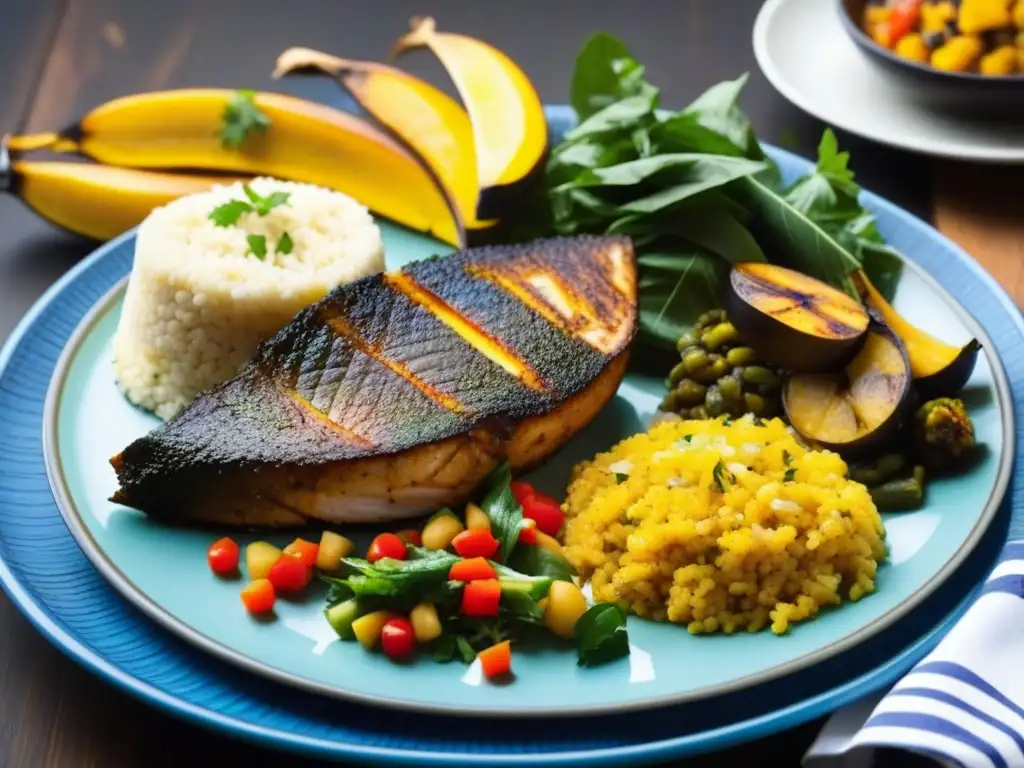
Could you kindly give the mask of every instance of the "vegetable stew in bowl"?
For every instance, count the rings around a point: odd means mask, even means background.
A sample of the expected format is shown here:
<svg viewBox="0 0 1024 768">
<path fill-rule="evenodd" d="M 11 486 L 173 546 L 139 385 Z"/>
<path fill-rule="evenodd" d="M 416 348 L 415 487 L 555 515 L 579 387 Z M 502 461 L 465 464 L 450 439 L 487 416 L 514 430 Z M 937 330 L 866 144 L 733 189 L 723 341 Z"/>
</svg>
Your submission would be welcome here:
<svg viewBox="0 0 1024 768">
<path fill-rule="evenodd" d="M 921 99 L 939 106 L 984 108 L 1000 112 L 1023 112 L 1019 96 L 1024 95 L 1024 0 L 839 0 L 839 10 L 844 26 L 854 42 L 874 65 L 879 67 L 894 81 L 906 87 L 910 98 Z"/>
</svg>

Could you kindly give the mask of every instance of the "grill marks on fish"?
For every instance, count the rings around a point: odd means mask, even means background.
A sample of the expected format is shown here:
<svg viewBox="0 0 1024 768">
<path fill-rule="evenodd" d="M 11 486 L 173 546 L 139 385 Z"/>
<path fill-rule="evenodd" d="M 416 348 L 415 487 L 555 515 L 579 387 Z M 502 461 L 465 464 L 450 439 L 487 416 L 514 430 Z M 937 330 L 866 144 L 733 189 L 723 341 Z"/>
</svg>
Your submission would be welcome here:
<svg viewBox="0 0 1024 768">
<path fill-rule="evenodd" d="M 121 486 L 113 500 L 162 516 L 281 525 L 302 515 L 341 520 L 349 503 L 379 519 L 416 513 L 465 495 L 504 456 L 520 455 L 522 464 L 540 461 L 582 427 L 613 392 L 623 372 L 626 348 L 635 331 L 636 289 L 628 239 L 584 237 L 473 250 L 413 263 L 398 272 L 372 276 L 342 287 L 304 311 L 266 343 L 236 377 L 194 400 L 180 415 L 132 444 L 112 460 Z"/>
</svg>

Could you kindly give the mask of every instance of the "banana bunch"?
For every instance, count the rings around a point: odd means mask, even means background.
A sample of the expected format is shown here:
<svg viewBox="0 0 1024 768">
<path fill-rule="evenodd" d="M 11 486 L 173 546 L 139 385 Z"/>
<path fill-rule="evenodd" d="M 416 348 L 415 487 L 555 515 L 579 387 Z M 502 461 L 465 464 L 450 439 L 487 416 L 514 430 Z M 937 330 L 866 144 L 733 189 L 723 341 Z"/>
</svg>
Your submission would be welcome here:
<svg viewBox="0 0 1024 768">
<path fill-rule="evenodd" d="M 138 224 L 154 207 L 217 184 L 262 175 L 311 183 L 345 192 L 379 215 L 457 246 L 465 245 L 468 235 L 493 225 L 536 176 L 547 154 L 547 128 L 540 100 L 522 70 L 503 53 L 481 41 L 461 35 L 438 32 L 432 19 L 414 19 L 409 33 L 395 43 L 395 56 L 423 46 L 434 52 L 449 73 L 463 102 L 390 65 L 349 60 L 304 48 L 290 48 L 279 57 L 274 75 L 321 73 L 335 78 L 381 127 L 346 112 L 282 94 L 211 89 L 181 89 L 124 96 L 97 107 L 64 131 L 6 137 L 0 155 L 0 187 L 18 195 L 28 206 L 52 222 L 89 237 L 106 240 Z M 93 162 L 65 162 L 24 159 L 24 155 L 38 150 L 81 156 Z"/>
</svg>

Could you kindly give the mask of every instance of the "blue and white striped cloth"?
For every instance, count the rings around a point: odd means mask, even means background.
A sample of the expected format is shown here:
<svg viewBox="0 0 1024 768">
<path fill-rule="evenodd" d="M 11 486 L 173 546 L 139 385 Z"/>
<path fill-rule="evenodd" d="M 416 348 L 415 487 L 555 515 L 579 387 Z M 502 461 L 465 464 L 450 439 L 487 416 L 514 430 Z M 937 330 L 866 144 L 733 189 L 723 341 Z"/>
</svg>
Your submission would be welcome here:
<svg viewBox="0 0 1024 768">
<path fill-rule="evenodd" d="M 867 768 L 873 764 L 873 752 L 880 748 L 905 750 L 932 758 L 941 765 L 969 768 L 1024 768 L 1024 540 L 1007 544 L 1000 562 L 990 576 L 979 598 L 939 645 L 888 692 L 878 698 L 855 704 L 837 713 L 830 719 L 803 761 L 805 768 Z"/>
</svg>

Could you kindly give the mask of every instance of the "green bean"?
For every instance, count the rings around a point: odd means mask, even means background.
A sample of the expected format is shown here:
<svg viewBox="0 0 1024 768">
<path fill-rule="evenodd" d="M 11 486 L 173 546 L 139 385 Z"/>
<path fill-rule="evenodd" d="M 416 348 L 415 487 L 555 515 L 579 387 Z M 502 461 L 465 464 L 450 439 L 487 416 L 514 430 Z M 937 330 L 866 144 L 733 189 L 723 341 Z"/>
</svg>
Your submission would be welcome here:
<svg viewBox="0 0 1024 768">
<path fill-rule="evenodd" d="M 685 333 L 677 340 L 677 350 L 685 357 L 684 352 L 686 348 L 698 344 L 696 339 L 691 333 Z"/>
<path fill-rule="evenodd" d="M 709 417 L 716 417 L 725 412 L 725 403 L 721 391 L 717 385 L 712 385 L 707 391 L 704 404 Z"/>
<path fill-rule="evenodd" d="M 873 488 L 869 488 L 870 494 L 877 508 L 883 511 L 907 511 L 917 509 L 924 503 L 924 486 L 916 476 L 906 478 L 891 480 Z"/>
<path fill-rule="evenodd" d="M 764 415 L 766 408 L 766 404 L 764 398 L 757 394 L 748 392 L 744 394 L 744 403 L 748 411 L 756 415 Z"/>
<path fill-rule="evenodd" d="M 687 372 L 685 364 L 681 361 L 674 366 L 671 371 L 668 378 L 669 386 L 674 387 L 685 378 Z"/>
<path fill-rule="evenodd" d="M 701 342 L 708 350 L 716 350 L 723 346 L 733 343 L 739 339 L 738 333 L 733 325 L 728 322 L 722 322 L 712 327 L 701 335 Z"/>
<path fill-rule="evenodd" d="M 731 376 L 726 376 L 718 381 L 718 386 L 723 396 L 726 400 L 738 403 L 743 398 L 743 392 L 741 383 L 738 379 Z"/>
<path fill-rule="evenodd" d="M 749 366 L 744 369 L 743 375 L 743 379 L 745 383 L 756 385 L 769 385 L 777 383 L 778 377 L 776 373 L 765 367 L 761 366 Z"/>
<path fill-rule="evenodd" d="M 687 355 L 682 361 L 685 371 L 689 374 L 694 374 L 707 366 L 709 362 L 709 358 L 708 353 L 701 349 L 697 349 L 687 354 Z"/>
<path fill-rule="evenodd" d="M 685 379 L 674 389 L 678 404 L 685 406 L 692 406 L 697 405 L 703 402 L 706 394 L 706 387 L 691 379 Z"/>
<path fill-rule="evenodd" d="M 748 347 L 736 347 L 729 350 L 726 355 L 726 359 L 729 364 L 735 366 L 741 366 L 748 365 L 756 360 L 756 354 L 752 348 Z"/>
</svg>

